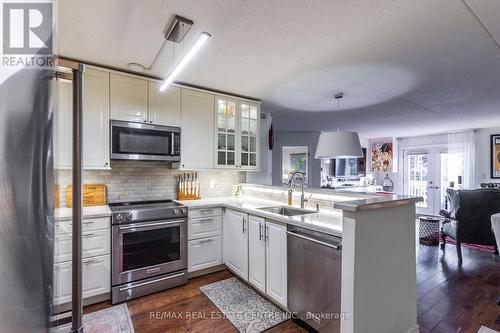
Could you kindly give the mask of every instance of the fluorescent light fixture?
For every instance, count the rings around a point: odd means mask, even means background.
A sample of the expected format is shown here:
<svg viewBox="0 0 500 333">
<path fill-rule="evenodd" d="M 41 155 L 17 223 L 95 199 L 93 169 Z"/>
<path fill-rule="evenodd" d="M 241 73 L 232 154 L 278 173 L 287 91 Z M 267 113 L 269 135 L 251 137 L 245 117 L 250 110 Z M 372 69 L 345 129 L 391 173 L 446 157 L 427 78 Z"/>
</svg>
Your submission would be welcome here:
<svg viewBox="0 0 500 333">
<path fill-rule="evenodd" d="M 208 32 L 202 32 L 192 47 L 175 67 L 164 81 L 160 87 L 159 91 L 164 91 L 167 87 L 198 51 L 211 36 Z"/>
</svg>

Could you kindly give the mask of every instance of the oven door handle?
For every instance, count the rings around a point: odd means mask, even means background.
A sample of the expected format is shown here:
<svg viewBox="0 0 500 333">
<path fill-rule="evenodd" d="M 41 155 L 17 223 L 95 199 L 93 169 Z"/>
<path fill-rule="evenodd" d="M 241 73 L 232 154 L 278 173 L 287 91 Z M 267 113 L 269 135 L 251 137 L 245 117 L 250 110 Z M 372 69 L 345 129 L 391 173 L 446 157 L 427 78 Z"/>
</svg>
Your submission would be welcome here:
<svg viewBox="0 0 500 333">
<path fill-rule="evenodd" d="M 176 221 L 171 221 L 157 222 L 149 223 L 133 224 L 125 226 L 119 226 L 119 230 L 126 230 L 142 228 L 148 227 L 159 226 L 175 224 L 177 224 L 185 222 L 185 220 L 174 220 Z"/>
</svg>

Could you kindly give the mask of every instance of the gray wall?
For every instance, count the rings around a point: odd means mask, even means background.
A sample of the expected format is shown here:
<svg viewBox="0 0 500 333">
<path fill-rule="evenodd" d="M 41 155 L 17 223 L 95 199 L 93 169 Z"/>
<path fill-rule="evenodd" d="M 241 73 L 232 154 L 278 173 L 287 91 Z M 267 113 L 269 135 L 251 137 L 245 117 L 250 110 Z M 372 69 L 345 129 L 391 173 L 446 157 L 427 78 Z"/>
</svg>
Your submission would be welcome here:
<svg viewBox="0 0 500 333">
<path fill-rule="evenodd" d="M 308 173 L 309 185 L 310 187 L 319 188 L 321 183 L 320 177 L 321 165 L 321 161 L 314 158 L 316 147 L 320 132 L 301 131 L 275 131 L 274 136 L 275 137 L 274 144 L 274 148 L 272 152 L 272 185 L 281 186 L 282 146 L 308 146 L 309 150 Z"/>
<path fill-rule="evenodd" d="M 260 171 L 252 171 L 246 173 L 246 179 L 248 183 L 257 184 L 268 185 L 272 185 L 272 152 L 269 148 L 269 130 L 272 122 L 272 118 L 269 112 L 261 112 L 264 114 L 266 119 L 261 119 L 260 126 L 260 162 L 259 160 L 260 167 Z"/>
</svg>

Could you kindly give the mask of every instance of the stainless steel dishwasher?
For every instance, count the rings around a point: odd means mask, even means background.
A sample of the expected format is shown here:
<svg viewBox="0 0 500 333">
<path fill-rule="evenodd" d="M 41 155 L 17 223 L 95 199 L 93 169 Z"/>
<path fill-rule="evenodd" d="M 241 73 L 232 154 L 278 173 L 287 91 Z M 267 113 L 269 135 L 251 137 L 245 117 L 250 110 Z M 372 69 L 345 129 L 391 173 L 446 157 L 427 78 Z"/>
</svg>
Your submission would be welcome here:
<svg viewBox="0 0 500 333">
<path fill-rule="evenodd" d="M 289 225 L 287 230 L 288 262 L 288 308 L 294 315 L 319 332 L 340 333 L 340 321 L 337 316 L 341 313 L 341 279 L 342 239 L 337 237 Z"/>
</svg>

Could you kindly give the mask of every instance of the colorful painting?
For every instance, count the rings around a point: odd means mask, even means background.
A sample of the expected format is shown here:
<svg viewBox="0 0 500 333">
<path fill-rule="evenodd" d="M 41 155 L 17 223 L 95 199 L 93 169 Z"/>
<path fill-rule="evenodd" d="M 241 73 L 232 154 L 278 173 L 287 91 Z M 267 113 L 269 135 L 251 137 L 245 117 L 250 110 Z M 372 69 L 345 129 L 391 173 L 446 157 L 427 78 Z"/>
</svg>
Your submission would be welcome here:
<svg viewBox="0 0 500 333">
<path fill-rule="evenodd" d="M 307 154 L 305 153 L 291 153 L 290 156 L 290 169 L 292 173 L 297 171 L 301 172 L 305 174 L 306 172 Z"/>
<path fill-rule="evenodd" d="M 393 164 L 393 142 L 377 142 L 371 144 L 371 172 L 392 172 Z"/>
<path fill-rule="evenodd" d="M 491 136 L 491 178 L 500 178 L 500 134 L 496 134 Z"/>
</svg>

